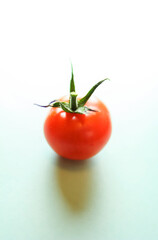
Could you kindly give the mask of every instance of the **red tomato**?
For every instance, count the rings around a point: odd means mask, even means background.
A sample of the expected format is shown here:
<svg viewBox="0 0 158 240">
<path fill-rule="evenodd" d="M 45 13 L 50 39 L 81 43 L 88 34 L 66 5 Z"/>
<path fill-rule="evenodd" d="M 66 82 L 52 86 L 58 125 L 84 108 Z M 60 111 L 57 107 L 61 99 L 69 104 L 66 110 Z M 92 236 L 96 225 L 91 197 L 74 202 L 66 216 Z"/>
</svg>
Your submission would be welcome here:
<svg viewBox="0 0 158 240">
<path fill-rule="evenodd" d="M 66 112 L 59 108 L 51 108 L 51 109 L 45 121 L 44 126 L 44 130 L 45 136 L 49 144 L 53 149 L 56 153 L 65 158 L 75 160 L 82 160 L 90 158 L 96 154 L 102 149 L 109 139 L 111 134 L 112 128 L 110 116 L 109 112 L 105 105 L 98 99 L 92 100 L 94 99 L 89 99 L 85 106 L 97 111 L 95 112 L 89 110 L 86 114 L 72 113 Z"/>
</svg>

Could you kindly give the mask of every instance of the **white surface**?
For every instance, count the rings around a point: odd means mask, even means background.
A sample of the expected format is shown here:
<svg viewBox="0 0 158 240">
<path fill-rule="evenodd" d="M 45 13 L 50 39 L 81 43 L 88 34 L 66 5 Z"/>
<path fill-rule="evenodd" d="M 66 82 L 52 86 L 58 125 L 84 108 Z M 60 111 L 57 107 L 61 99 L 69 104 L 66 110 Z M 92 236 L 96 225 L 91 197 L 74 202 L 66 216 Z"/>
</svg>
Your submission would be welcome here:
<svg viewBox="0 0 158 240">
<path fill-rule="evenodd" d="M 0 124 L 1 128 L 0 145 L 0 239 L 5 240 L 51 240 L 76 240 L 80 239 L 91 240 L 143 240 L 147 239 L 158 240 L 158 187 L 158 152 L 157 148 L 158 134 L 158 114 L 157 110 L 158 100 L 158 68 L 157 25 L 158 19 L 156 1 L 99 1 L 95 2 L 87 1 L 34 1 L 1 1 L 0 6 L 0 105 L 1 113 Z M 43 135 L 43 123 L 48 110 L 33 106 L 34 102 L 45 104 L 52 100 L 68 93 L 71 72 L 70 59 L 73 64 L 76 84 L 79 94 L 84 93 L 96 82 L 106 77 L 110 78 L 112 82 L 107 82 L 95 92 L 105 103 L 111 112 L 113 127 L 112 136 L 108 144 L 97 156 L 86 162 L 74 163 L 60 159 L 48 146 Z"/>
</svg>

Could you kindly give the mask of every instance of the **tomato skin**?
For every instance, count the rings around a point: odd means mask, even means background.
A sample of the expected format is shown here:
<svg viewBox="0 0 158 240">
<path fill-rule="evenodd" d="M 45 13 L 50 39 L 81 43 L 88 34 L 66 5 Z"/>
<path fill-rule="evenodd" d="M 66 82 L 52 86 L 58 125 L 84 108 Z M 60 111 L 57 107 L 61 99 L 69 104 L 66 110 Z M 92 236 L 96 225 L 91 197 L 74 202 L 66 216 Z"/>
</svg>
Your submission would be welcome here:
<svg viewBox="0 0 158 240">
<path fill-rule="evenodd" d="M 97 154 L 104 146 L 108 141 L 111 135 L 112 128 L 110 115 L 108 110 L 104 104 L 98 99 L 93 99 L 93 98 L 87 101 L 86 106 L 98 112 L 89 111 L 85 114 L 73 113 L 68 113 L 59 108 L 51 108 L 51 109 L 45 121 L 44 126 L 44 133 L 47 141 L 54 151 L 61 156 L 68 159 L 77 160 L 82 160 L 87 159 Z"/>
</svg>

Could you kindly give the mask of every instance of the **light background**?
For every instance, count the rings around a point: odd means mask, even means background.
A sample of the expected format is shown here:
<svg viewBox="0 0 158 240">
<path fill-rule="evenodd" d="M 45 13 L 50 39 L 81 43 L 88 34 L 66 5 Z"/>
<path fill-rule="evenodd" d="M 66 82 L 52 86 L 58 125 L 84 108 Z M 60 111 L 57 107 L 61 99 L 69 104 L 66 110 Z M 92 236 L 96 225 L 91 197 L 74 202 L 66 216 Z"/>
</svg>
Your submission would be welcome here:
<svg viewBox="0 0 158 240">
<path fill-rule="evenodd" d="M 93 1 L 16 1 L 1 0 L 0 5 L 0 130 L 0 240 L 96 240 L 158 240 L 158 232 L 158 114 L 157 110 L 158 100 L 158 35 L 157 26 L 158 20 L 156 0 L 144 1 L 140 0 L 128 1 L 123 0 Z M 93 84 L 106 77 L 110 78 L 111 82 L 106 82 L 96 90 L 95 94 L 103 100 L 111 112 L 113 127 L 111 139 L 107 145 L 98 155 L 86 162 L 74 163 L 59 158 L 48 146 L 43 135 L 43 123 L 48 110 L 36 107 L 32 103 L 46 104 L 50 101 L 68 93 L 71 71 L 70 64 L 71 60 L 73 64 L 77 90 L 80 95 L 85 94 Z"/>
</svg>

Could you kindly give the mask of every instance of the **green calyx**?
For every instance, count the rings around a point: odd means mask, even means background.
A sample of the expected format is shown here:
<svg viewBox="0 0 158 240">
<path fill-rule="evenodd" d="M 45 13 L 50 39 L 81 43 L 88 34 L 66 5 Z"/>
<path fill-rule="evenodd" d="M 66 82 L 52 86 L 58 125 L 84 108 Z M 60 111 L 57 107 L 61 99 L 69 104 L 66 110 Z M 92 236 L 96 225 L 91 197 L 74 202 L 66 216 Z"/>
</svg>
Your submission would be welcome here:
<svg viewBox="0 0 158 240">
<path fill-rule="evenodd" d="M 75 113 L 84 114 L 90 111 L 96 112 L 96 110 L 91 109 L 85 106 L 86 103 L 89 99 L 98 86 L 106 80 L 110 80 L 107 78 L 105 79 L 100 81 L 92 87 L 86 95 L 82 98 L 78 100 L 77 98 L 77 94 L 75 91 L 75 84 L 74 79 L 73 68 L 71 64 L 71 72 L 70 89 L 70 93 L 69 102 L 60 102 L 62 101 L 55 100 L 49 103 L 49 104 L 44 106 L 42 105 L 34 104 L 41 107 L 58 107 L 62 108 L 65 112 L 71 113 Z"/>
</svg>

